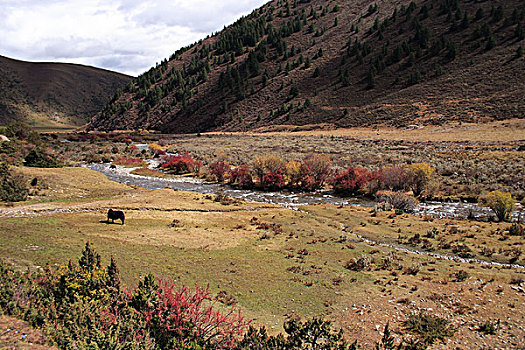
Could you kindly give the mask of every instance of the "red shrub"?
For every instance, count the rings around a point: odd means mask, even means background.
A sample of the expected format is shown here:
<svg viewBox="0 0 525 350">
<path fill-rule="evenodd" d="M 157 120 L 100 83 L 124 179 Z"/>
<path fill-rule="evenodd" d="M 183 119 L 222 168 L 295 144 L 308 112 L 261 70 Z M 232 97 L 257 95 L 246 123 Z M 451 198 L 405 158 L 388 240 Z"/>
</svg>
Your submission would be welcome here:
<svg viewBox="0 0 525 350">
<path fill-rule="evenodd" d="M 274 172 L 270 171 L 269 171 L 263 176 L 261 185 L 264 188 L 272 190 L 277 190 L 282 189 L 285 185 L 285 179 L 281 171 Z"/>
<path fill-rule="evenodd" d="M 210 174 L 214 175 L 216 178 L 218 182 L 223 182 L 226 175 L 230 173 L 231 171 L 231 167 L 225 162 L 221 160 L 220 161 L 216 161 L 210 164 L 209 166 L 209 170 Z"/>
<path fill-rule="evenodd" d="M 408 180 L 408 173 L 405 167 L 394 166 L 392 167 L 384 167 L 380 170 L 379 179 L 382 188 L 394 191 L 398 191 L 407 189 Z"/>
<path fill-rule="evenodd" d="M 322 187 L 329 176 L 331 172 L 331 161 L 329 157 L 325 155 L 313 154 L 304 159 L 300 169 L 301 189 L 310 191 L 318 189 Z"/>
<path fill-rule="evenodd" d="M 250 189 L 254 187 L 252 172 L 249 166 L 245 164 L 239 167 L 235 168 L 231 170 L 229 179 L 229 183 L 246 189 Z"/>
<path fill-rule="evenodd" d="M 189 349 L 197 345 L 205 349 L 226 349 L 233 348 L 236 337 L 241 336 L 249 323 L 233 308 L 224 315 L 213 306 L 209 286 L 205 288 L 197 286 L 195 292 L 190 291 L 187 287 L 183 286 L 177 289 L 173 282 L 165 280 L 157 291 L 157 302 L 146 314 L 146 321 L 157 344 L 161 348 L 178 348 Z"/>
<path fill-rule="evenodd" d="M 167 156 L 163 157 L 160 167 L 163 169 L 171 171 L 177 174 L 194 173 L 198 173 L 202 164 L 200 161 L 193 159 L 187 152 L 182 155 L 177 155 Z"/>
<path fill-rule="evenodd" d="M 366 183 L 372 179 L 371 173 L 366 170 L 367 169 L 353 167 L 349 167 L 348 169 L 338 172 L 333 180 L 333 188 L 335 193 L 342 195 L 354 195 L 360 192 L 362 192 Z"/>
</svg>

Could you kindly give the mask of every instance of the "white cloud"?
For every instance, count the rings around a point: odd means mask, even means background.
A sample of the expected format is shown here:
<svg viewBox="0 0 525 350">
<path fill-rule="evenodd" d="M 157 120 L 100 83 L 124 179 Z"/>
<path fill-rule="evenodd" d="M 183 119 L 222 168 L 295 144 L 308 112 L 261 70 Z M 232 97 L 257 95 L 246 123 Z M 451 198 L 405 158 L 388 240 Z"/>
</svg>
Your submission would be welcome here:
<svg viewBox="0 0 525 350">
<path fill-rule="evenodd" d="M 135 75 L 140 74 L 181 47 L 201 39 L 265 3 L 265 0 L 225 0 L 219 1 L 189 0 L 157 0 L 153 1 L 123 0 L 108 1 L 104 0 L 0 0 L 0 55 L 31 61 L 56 61 L 87 64 Z"/>
</svg>

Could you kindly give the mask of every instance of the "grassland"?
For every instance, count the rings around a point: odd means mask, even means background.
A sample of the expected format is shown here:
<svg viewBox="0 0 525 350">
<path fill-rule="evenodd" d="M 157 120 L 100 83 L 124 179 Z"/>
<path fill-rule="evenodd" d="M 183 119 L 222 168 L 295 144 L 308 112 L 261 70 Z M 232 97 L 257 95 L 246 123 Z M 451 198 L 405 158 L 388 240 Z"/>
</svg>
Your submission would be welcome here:
<svg viewBox="0 0 525 350">
<path fill-rule="evenodd" d="M 409 253 L 378 244 L 364 242 L 359 236 L 420 250 L 426 249 L 453 255 L 452 251 L 439 245 L 442 240 L 456 244 L 465 244 L 476 257 L 488 261 L 507 262 L 511 257 L 506 251 L 523 250 L 524 237 L 507 237 L 508 224 L 429 219 L 406 215 L 395 216 L 390 212 L 371 213 L 370 209 L 327 205 L 304 206 L 298 212 L 267 204 L 236 202 L 224 205 L 213 196 L 165 189 L 149 191 L 115 183 L 96 173 L 84 168 L 40 169 L 19 168 L 26 176 L 38 178 L 39 185 L 29 203 L 0 208 L 0 256 L 2 260 L 19 268 L 33 268 L 47 264 L 64 264 L 70 259 L 77 259 L 86 241 L 92 242 L 107 264 L 110 256 L 116 257 L 125 285 L 134 286 L 139 278 L 149 272 L 174 279 L 188 285 L 209 283 L 215 293 L 222 292 L 224 304 L 235 301 L 256 325 L 265 325 L 273 332 L 280 331 L 283 320 L 292 315 L 304 317 L 323 316 L 336 322 L 351 340 L 357 339 L 368 348 L 380 337 L 378 332 L 389 321 L 395 332 L 401 332 L 407 314 L 423 309 L 446 318 L 458 331 L 448 342 L 439 346 L 445 348 L 467 347 L 512 348 L 525 341 L 523 304 L 525 296 L 519 284 L 524 278 L 524 269 L 468 263 Z M 126 211 L 126 225 L 106 224 L 106 212 L 109 207 Z M 487 335 L 477 330 L 483 322 L 501 322 L 496 335 Z M 423 238 L 433 227 L 438 233 L 425 245 L 406 241 L 418 233 Z M 347 262 L 364 257 L 370 264 L 360 271 L 346 268 Z M 485 245 L 496 250 L 490 257 L 480 254 Z M 515 263 L 525 264 L 521 255 Z"/>
</svg>

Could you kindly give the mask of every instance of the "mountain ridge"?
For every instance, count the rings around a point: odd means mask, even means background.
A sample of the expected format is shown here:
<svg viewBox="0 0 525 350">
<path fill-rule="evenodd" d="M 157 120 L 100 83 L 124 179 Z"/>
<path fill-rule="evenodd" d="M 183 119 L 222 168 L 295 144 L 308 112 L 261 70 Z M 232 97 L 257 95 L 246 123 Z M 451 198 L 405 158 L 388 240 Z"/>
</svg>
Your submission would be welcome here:
<svg viewBox="0 0 525 350">
<path fill-rule="evenodd" d="M 90 117 L 103 107 L 118 88 L 131 81 L 132 77 L 105 69 L 80 64 L 49 62 L 31 62 L 0 56 L 0 124 L 6 124 L 18 120 L 39 126 L 58 126 L 65 125 L 72 126 L 85 124 Z"/>
<path fill-rule="evenodd" d="M 89 130 L 135 129 L 144 128 L 174 133 L 251 130 L 270 125 L 331 123 L 338 127 L 384 124 L 400 126 L 416 123 L 437 124 L 449 121 L 479 121 L 520 117 L 525 105 L 523 96 L 525 69 L 523 57 L 518 57 L 519 46 L 523 49 L 523 19 L 525 11 L 524 1 L 484 1 L 430 0 L 408 1 L 359 1 L 348 4 L 342 1 L 303 0 L 299 1 L 271 1 L 218 33 L 177 51 L 172 56 L 136 79 L 113 97 L 110 103 L 91 122 Z"/>
</svg>

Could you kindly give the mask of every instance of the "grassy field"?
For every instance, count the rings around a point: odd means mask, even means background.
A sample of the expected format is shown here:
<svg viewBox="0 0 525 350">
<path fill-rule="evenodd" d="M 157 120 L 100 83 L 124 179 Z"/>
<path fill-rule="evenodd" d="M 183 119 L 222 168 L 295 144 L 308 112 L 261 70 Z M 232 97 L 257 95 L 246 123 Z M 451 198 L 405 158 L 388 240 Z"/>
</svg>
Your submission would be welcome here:
<svg viewBox="0 0 525 350">
<path fill-rule="evenodd" d="M 19 168 L 20 172 L 40 180 L 30 202 L 0 208 L 0 258 L 18 268 L 67 263 L 69 259 L 77 260 L 86 241 L 92 242 L 107 264 L 111 255 L 115 257 L 126 285 L 135 286 L 140 277 L 148 273 L 171 278 L 188 285 L 209 283 L 214 293 L 222 292 L 222 303 L 236 302 L 255 325 L 265 325 L 273 332 L 282 331 L 282 321 L 293 314 L 303 317 L 324 316 L 343 328 L 349 339 L 357 339 L 368 348 L 378 339 L 385 324 L 390 322 L 395 332 L 401 332 L 408 313 L 423 309 L 446 318 L 459 331 L 443 348 L 484 347 L 512 348 L 525 341 L 523 302 L 525 297 L 517 288 L 525 276 L 523 268 L 510 268 L 438 259 L 432 256 L 413 254 L 361 240 L 359 236 L 420 250 L 428 250 L 453 255 L 453 249 L 439 242 L 449 242 L 451 247 L 464 244 L 475 257 L 488 261 L 509 262 L 512 250 L 523 251 L 523 237 L 510 237 L 504 233 L 510 224 L 486 223 L 421 218 L 409 215 L 393 216 L 392 212 L 371 213 L 370 209 L 327 205 L 304 206 L 298 212 L 267 204 L 238 202 L 223 204 L 213 196 L 165 189 L 148 191 L 114 183 L 98 173 L 82 168 L 42 169 Z M 119 208 L 126 212 L 126 225 L 105 223 L 107 208 Z M 484 322 L 497 322 L 501 323 L 496 335 L 486 335 L 476 329 Z M 362 257 L 369 263 L 359 272 L 347 263 Z M 417 233 L 429 242 L 407 241 Z M 481 255 L 484 246 L 496 250 L 491 256 Z M 426 234 L 434 228 L 437 234 L 427 239 Z M 515 262 L 524 264 L 521 254 Z"/>
</svg>

